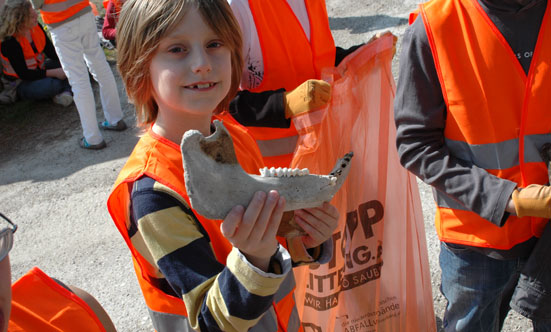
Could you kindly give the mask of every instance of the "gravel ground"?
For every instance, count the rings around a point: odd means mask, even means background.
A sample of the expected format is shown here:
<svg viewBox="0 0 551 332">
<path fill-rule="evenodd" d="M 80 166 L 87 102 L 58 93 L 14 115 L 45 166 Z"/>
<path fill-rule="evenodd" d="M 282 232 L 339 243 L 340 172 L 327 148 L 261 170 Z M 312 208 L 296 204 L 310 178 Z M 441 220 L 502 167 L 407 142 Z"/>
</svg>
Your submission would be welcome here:
<svg viewBox="0 0 551 332">
<path fill-rule="evenodd" d="M 80 125 L 75 107 L 61 108 L 47 102 L 42 104 L 30 103 L 9 107 L 0 107 L 0 210 L 20 226 L 11 255 L 13 280 L 18 278 L 35 265 L 50 275 L 88 291 L 103 304 L 119 331 L 153 331 L 133 270 L 129 253 L 108 214 L 106 207 L 107 196 L 118 173 L 137 140 L 139 132 L 134 126 L 125 132 L 103 132 L 108 148 L 100 151 L 90 151 L 79 149 L 77 142 L 81 135 Z M 390 30 L 400 38 L 407 25 L 407 14 L 416 7 L 416 1 L 326 0 L 335 42 L 338 46 L 347 47 L 367 41 L 375 33 Z M 437 263 L 439 248 L 433 225 L 434 209 L 430 188 L 420 182 L 419 189 L 422 197 L 437 324 L 440 326 L 445 301 L 438 290 L 440 271 Z M 503 331 L 531 331 L 531 323 L 513 312 L 507 318 Z M 127 103 L 123 87 L 118 84 L 127 123 L 134 124 L 133 107 Z M 397 56 L 393 63 L 393 73 L 397 78 Z M 98 100 L 98 118 L 102 119 L 101 108 Z"/>
</svg>

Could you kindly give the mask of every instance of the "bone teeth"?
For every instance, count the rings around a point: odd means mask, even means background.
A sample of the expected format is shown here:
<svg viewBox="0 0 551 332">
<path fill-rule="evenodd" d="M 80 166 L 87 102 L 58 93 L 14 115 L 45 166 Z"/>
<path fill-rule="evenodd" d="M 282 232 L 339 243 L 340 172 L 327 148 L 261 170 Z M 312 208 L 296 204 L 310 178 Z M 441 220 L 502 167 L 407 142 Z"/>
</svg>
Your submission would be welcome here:
<svg viewBox="0 0 551 332">
<path fill-rule="evenodd" d="M 285 168 L 277 167 L 279 168 L 270 167 L 272 168 L 265 167 L 261 169 L 259 169 L 259 170 L 261 177 L 291 177 L 308 175 L 310 174 L 308 169 L 306 168 L 302 169 L 294 168 Z"/>
</svg>

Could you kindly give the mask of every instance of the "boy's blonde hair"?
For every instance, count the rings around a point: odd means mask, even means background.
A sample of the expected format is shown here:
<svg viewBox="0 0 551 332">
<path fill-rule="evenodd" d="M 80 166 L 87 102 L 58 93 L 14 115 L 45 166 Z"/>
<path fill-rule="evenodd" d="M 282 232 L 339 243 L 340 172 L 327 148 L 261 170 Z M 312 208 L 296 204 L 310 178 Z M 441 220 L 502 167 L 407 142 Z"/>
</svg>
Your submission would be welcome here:
<svg viewBox="0 0 551 332">
<path fill-rule="evenodd" d="M 153 97 L 153 89 L 149 69 L 150 63 L 157 49 L 161 39 L 177 25 L 191 7 L 196 7 L 201 14 L 203 19 L 220 38 L 230 50 L 232 71 L 231 85 L 228 94 L 216 108 L 215 113 L 219 113 L 228 107 L 231 100 L 235 95 L 239 87 L 243 67 L 241 30 L 226 0 L 127 0 L 124 4 L 117 27 L 117 58 L 118 68 L 124 83 L 130 101 L 135 105 L 138 123 L 144 126 L 154 122 L 157 117 L 158 107 Z"/>
<path fill-rule="evenodd" d="M 29 10 L 31 7 L 31 3 L 27 0 L 7 0 L 5 3 L 4 8 L 0 10 L 0 41 L 5 39 L 7 37 L 12 36 L 17 33 L 21 26 L 26 23 L 29 18 Z"/>
</svg>

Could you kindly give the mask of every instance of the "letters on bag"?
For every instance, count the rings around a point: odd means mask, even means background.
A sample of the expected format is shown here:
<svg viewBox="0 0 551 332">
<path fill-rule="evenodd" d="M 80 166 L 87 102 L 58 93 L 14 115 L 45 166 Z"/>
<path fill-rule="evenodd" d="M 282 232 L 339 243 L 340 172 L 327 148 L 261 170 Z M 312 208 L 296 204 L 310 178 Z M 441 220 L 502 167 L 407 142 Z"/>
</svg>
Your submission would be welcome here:
<svg viewBox="0 0 551 332">
<path fill-rule="evenodd" d="M 332 82 L 332 100 L 325 109 L 294 118 L 300 136 L 292 163 L 292 167 L 307 167 L 312 172 L 323 174 L 331 169 L 336 158 L 349 151 L 353 151 L 354 158 L 348 178 L 332 201 L 342 214 L 338 227 L 332 237 L 333 257 L 329 263 L 318 266 L 306 266 L 294 269 L 297 282 L 296 299 L 305 332 L 315 332 L 436 331 L 428 258 L 421 205 L 416 179 L 400 166 L 395 145 L 395 130 L 393 118 L 393 104 L 395 85 L 390 68 L 393 54 L 393 35 L 387 34 L 361 47 L 348 57 L 338 67 L 327 72 L 324 78 Z"/>
</svg>

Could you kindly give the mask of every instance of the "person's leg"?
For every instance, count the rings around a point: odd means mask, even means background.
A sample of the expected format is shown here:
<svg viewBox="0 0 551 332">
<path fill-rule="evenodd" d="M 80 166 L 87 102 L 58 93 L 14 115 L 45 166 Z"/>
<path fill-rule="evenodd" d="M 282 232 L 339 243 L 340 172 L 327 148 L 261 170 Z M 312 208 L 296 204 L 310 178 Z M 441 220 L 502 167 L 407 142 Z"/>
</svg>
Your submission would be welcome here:
<svg viewBox="0 0 551 332">
<path fill-rule="evenodd" d="M 89 77 L 87 68 L 83 57 L 84 51 L 81 41 L 81 31 L 86 28 L 81 26 L 81 20 L 78 18 L 65 23 L 60 26 L 50 29 L 52 40 L 64 71 L 72 88 L 74 101 L 80 116 L 81 123 L 83 130 L 83 135 L 87 142 L 92 145 L 99 144 L 104 141 L 97 124 L 96 110 L 94 96 Z"/>
<path fill-rule="evenodd" d="M 31 81 L 23 81 L 18 85 L 17 90 L 18 95 L 20 99 L 37 100 L 43 100 L 50 99 L 57 95 L 65 90 L 65 82 L 56 78 L 47 77 L 42 79 Z"/>
<path fill-rule="evenodd" d="M 83 27 L 90 27 L 87 29 L 83 28 L 85 31 L 82 40 L 84 51 L 84 57 L 92 75 L 99 85 L 101 101 L 105 118 L 110 124 L 115 124 L 124 117 L 123 116 L 116 82 L 110 67 L 100 46 L 98 35 L 91 27 L 95 26 L 94 19 L 91 14 L 86 14 L 81 17 Z"/>
<path fill-rule="evenodd" d="M 551 321 L 547 320 L 548 321 L 540 321 L 542 322 L 534 321 L 532 322 L 534 330 L 534 332 L 551 332 Z"/>
<path fill-rule="evenodd" d="M 448 302 L 443 320 L 443 326 L 446 332 L 454 331 L 469 332 L 498 332 L 509 309 L 501 304 L 504 302 L 509 303 L 511 292 L 507 289 L 513 287 L 517 278 L 522 264 L 519 260 L 502 261 L 490 258 L 474 251 L 450 244 L 441 243 L 440 264 L 442 272 L 441 291 Z"/>
</svg>

